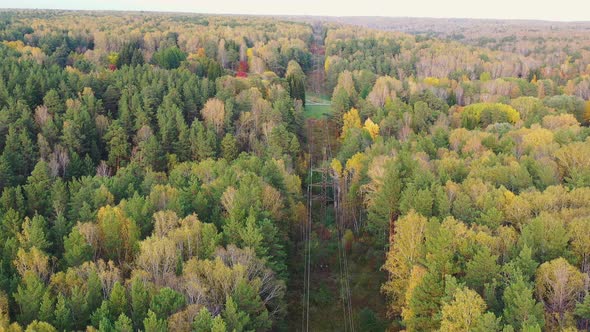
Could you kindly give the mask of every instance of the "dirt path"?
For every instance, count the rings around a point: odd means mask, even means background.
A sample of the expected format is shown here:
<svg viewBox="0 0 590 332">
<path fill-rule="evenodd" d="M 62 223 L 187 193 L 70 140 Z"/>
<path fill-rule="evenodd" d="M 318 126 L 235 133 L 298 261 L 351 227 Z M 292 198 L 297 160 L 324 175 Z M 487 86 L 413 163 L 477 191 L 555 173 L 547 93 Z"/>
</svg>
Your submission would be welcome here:
<svg viewBox="0 0 590 332">
<path fill-rule="evenodd" d="M 318 23 L 313 25 L 313 40 L 310 46 L 310 50 L 312 54 L 312 70 L 307 77 L 308 86 L 307 91 L 316 95 L 323 95 L 327 92 L 325 88 L 325 72 L 324 67 L 325 57 L 324 34 L 323 26 Z"/>
</svg>

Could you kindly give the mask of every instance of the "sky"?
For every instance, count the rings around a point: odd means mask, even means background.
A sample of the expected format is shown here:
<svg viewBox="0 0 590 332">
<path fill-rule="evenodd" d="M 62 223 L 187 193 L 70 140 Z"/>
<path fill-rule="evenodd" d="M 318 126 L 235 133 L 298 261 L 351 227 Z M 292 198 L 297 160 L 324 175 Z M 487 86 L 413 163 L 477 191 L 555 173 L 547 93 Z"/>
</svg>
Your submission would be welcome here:
<svg viewBox="0 0 590 332">
<path fill-rule="evenodd" d="M 104 10 L 133 10 L 233 14 L 273 15 L 279 14 L 290 15 L 347 16 L 429 17 L 458 18 L 533 19 L 559 21 L 590 21 L 590 0 L 355 0 L 213 0 L 75 0 L 0 0 L 0 8 L 38 8 Z"/>
</svg>

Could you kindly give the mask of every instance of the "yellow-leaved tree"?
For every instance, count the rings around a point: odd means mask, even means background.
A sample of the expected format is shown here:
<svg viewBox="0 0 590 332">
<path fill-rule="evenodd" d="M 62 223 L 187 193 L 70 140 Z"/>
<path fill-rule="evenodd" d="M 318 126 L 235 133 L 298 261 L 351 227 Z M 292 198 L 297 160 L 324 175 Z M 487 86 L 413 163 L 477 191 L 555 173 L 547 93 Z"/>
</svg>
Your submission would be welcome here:
<svg viewBox="0 0 590 332">
<path fill-rule="evenodd" d="M 453 299 L 450 303 L 444 304 L 442 308 L 442 318 L 440 331 L 450 332 L 463 331 L 472 331 L 479 325 L 485 309 L 485 302 L 478 293 L 468 288 L 463 288 L 456 291 Z"/>
<path fill-rule="evenodd" d="M 424 273 L 421 269 L 413 270 L 420 259 L 423 258 L 424 236 L 428 219 L 412 211 L 395 222 L 395 234 L 393 234 L 393 243 L 387 255 L 387 259 L 384 265 L 384 269 L 389 272 L 389 279 L 383 286 L 383 292 L 391 299 L 389 310 L 391 314 L 398 314 L 405 310 L 407 299 L 406 291 L 414 288 L 417 283 L 417 279 L 421 279 Z M 406 311 L 406 315 L 411 314 Z"/>
<path fill-rule="evenodd" d="M 361 120 L 359 114 L 358 110 L 355 108 L 351 108 L 351 110 L 345 113 L 344 113 L 343 117 L 342 138 L 345 138 L 346 134 L 350 129 L 355 128 L 362 128 Z"/>
<path fill-rule="evenodd" d="M 379 126 L 373 122 L 369 117 L 365 122 L 364 124 L 364 128 L 370 135 L 373 140 L 379 135 Z"/>
<path fill-rule="evenodd" d="M 366 157 L 364 154 L 359 152 L 354 155 L 349 159 L 347 160 L 346 165 L 346 174 L 351 178 L 353 183 L 359 180 L 361 172 L 363 168 L 365 163 Z"/>
<path fill-rule="evenodd" d="M 586 122 L 586 123 L 590 122 L 590 101 L 586 101 L 585 103 L 584 114 L 584 119 Z"/>
<path fill-rule="evenodd" d="M 331 163 L 331 167 L 336 176 L 337 177 L 343 176 L 342 175 L 343 167 L 341 162 L 338 159 L 334 158 Z"/>
</svg>

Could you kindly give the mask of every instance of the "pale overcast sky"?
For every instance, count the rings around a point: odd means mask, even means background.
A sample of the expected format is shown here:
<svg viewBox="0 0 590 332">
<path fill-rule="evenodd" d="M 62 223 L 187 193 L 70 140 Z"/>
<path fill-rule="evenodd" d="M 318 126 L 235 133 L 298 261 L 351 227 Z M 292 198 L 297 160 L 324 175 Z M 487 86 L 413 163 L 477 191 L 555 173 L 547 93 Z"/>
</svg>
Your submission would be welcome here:
<svg viewBox="0 0 590 332">
<path fill-rule="evenodd" d="M 169 11 L 233 14 L 260 14 L 264 15 L 281 14 L 304 15 L 359 16 L 432 17 L 489 18 L 530 19 L 565 21 L 590 21 L 590 0 L 291 0 L 287 1 L 275 0 L 114 0 L 0 0 L 0 8 L 48 8 L 71 9 L 132 10 Z"/>
</svg>

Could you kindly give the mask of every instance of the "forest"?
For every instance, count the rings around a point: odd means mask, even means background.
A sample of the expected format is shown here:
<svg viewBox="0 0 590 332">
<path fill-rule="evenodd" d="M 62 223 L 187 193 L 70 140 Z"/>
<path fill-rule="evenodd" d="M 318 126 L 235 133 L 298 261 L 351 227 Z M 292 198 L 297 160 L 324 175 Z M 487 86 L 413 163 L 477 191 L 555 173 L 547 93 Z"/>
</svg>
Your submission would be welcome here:
<svg viewBox="0 0 590 332">
<path fill-rule="evenodd" d="M 589 331 L 590 323 L 590 23 L 414 19 L 233 16 L 172 13 L 41 10 L 0 10 L 0 332 L 86 331 L 91 332 L 240 331 Z"/>
</svg>

